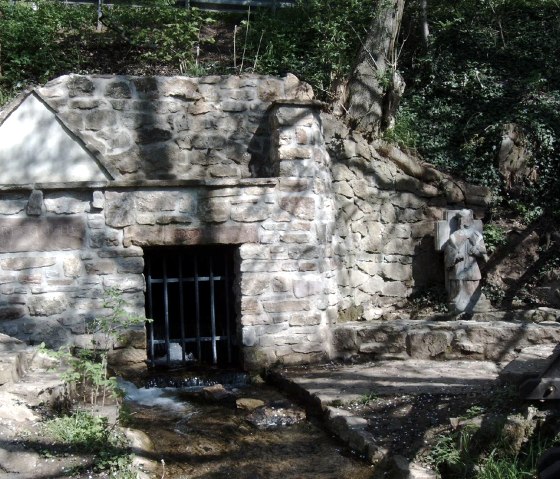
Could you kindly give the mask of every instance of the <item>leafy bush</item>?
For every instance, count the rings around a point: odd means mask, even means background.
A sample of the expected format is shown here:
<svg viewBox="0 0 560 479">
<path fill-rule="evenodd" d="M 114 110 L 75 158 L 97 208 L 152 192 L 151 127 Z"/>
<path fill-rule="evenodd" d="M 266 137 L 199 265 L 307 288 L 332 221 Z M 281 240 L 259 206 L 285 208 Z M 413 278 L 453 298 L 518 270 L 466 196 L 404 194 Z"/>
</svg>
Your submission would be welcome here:
<svg viewBox="0 0 560 479">
<path fill-rule="evenodd" d="M 116 378 L 109 375 L 108 353 L 114 342 L 121 340 L 123 334 L 126 330 L 150 321 L 143 316 L 136 315 L 128 311 L 126 301 L 122 296 L 122 292 L 116 288 L 110 288 L 105 291 L 105 296 L 103 306 L 109 310 L 109 314 L 95 318 L 88 327 L 88 332 L 92 334 L 91 349 L 82 349 L 74 351 L 67 347 L 62 347 L 57 353 L 51 353 L 63 361 L 67 368 L 62 374 L 63 381 L 76 387 L 84 402 L 89 402 L 93 406 L 97 405 L 99 397 L 103 406 L 108 395 L 118 400 L 123 395 L 118 387 Z"/>
<path fill-rule="evenodd" d="M 407 85 L 401 108 L 406 119 L 413 116 L 411 142 L 425 160 L 473 182 L 491 187 L 497 195 L 509 203 L 516 198 L 530 211 L 538 211 L 539 206 L 548 211 L 559 211 L 560 185 L 557 172 L 560 168 L 560 146 L 558 142 L 560 131 L 560 61 L 556 53 L 560 47 L 560 23 L 558 19 L 560 4 L 552 0 L 533 2 L 522 0 L 467 0 L 454 4 L 452 9 L 445 0 L 430 1 L 429 17 L 431 36 L 427 48 L 419 47 L 419 43 L 407 39 L 401 60 L 401 66 Z M 526 182 L 520 195 L 506 190 L 497 169 L 497 153 L 504 125 L 510 123 L 518 125 L 525 133 L 527 151 L 531 166 L 539 176 L 536 182 Z M 414 30 L 415 17 L 409 17 L 404 33 Z"/>
<path fill-rule="evenodd" d="M 320 98 L 329 99 L 333 83 L 341 79 L 350 71 L 360 46 L 366 34 L 373 12 L 371 2 L 363 0 L 341 0 L 334 2 L 327 0 L 299 0 L 293 8 L 278 9 L 273 15 L 269 10 L 256 11 L 242 27 L 248 28 L 246 51 L 245 65 L 261 73 L 278 75 L 290 72 L 310 83 Z"/>
<path fill-rule="evenodd" d="M 93 465 L 94 472 L 110 472 L 112 477 L 118 477 L 122 479 L 138 477 L 131 467 L 132 461 L 127 442 L 125 438 L 119 430 L 110 426 L 106 417 L 97 416 L 90 412 L 78 410 L 69 415 L 54 418 L 42 423 L 42 432 L 56 444 L 65 445 L 65 452 L 76 453 L 86 453 L 94 456 Z M 81 467 L 77 467 L 76 473 L 80 472 Z M 53 451 L 46 451 L 51 457 Z"/>
<path fill-rule="evenodd" d="M 484 232 L 483 232 L 485 244 L 487 249 L 490 254 L 494 252 L 502 246 L 507 245 L 507 235 L 505 229 L 495 224 L 491 223 L 484 224 Z"/>
</svg>

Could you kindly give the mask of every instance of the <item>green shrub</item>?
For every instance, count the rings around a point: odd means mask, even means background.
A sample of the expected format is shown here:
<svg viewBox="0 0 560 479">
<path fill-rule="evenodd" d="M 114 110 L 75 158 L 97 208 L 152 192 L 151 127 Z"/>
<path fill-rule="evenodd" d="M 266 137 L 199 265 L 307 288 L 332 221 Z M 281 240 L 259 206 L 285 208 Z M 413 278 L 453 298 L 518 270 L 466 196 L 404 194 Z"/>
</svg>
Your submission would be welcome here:
<svg viewBox="0 0 560 479">
<path fill-rule="evenodd" d="M 494 252 L 501 247 L 507 244 L 507 234 L 504 228 L 492 223 L 488 223 L 484 225 L 483 237 L 484 235 L 484 240 L 487 250 L 490 254 Z"/>
</svg>

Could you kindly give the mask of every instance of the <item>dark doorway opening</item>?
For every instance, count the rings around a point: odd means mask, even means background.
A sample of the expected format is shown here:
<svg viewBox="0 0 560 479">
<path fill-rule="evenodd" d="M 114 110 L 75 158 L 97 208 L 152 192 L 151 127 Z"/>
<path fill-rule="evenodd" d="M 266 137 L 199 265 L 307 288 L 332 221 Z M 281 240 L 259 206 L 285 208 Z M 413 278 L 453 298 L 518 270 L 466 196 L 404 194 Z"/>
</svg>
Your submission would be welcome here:
<svg viewBox="0 0 560 479">
<path fill-rule="evenodd" d="M 235 248 L 227 245 L 216 245 L 212 246 L 195 246 L 179 248 L 162 247 L 158 248 L 148 248 L 144 249 L 146 288 L 146 316 L 154 321 L 148 325 L 148 358 L 152 366 L 178 364 L 199 364 L 217 366 L 235 366 L 239 363 L 233 287 L 233 260 Z"/>
</svg>

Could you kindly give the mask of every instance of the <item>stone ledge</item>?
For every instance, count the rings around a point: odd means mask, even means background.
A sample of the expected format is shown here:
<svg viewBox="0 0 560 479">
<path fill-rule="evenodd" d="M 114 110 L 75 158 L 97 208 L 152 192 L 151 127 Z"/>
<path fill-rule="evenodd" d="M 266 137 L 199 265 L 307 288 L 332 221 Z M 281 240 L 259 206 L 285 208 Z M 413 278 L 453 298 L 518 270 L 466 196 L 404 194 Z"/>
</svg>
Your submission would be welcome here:
<svg viewBox="0 0 560 479">
<path fill-rule="evenodd" d="M 430 320 L 412 320 L 408 319 L 385 321 L 350 322 L 339 325 L 333 329 L 333 344 L 336 357 L 348 357 L 364 355 L 377 359 L 405 359 L 409 358 L 422 359 L 472 359 L 497 361 L 510 360 L 523 348 L 534 345 L 558 344 L 560 340 L 560 323 L 551 321 L 536 323 L 518 318 L 533 318 L 536 310 L 515 313 L 515 321 L 495 320 L 500 317 L 507 317 L 494 312 L 490 320 L 483 321 L 465 320 L 438 321 Z M 560 310 L 547 310 L 547 314 L 556 317 Z"/>
<path fill-rule="evenodd" d="M 215 188 L 237 186 L 241 187 L 258 186 L 276 186 L 280 179 L 275 177 L 268 178 L 222 178 L 216 179 L 152 180 L 136 180 L 124 181 L 120 180 L 112 181 L 78 182 L 64 182 L 16 184 L 6 184 L 0 185 L 0 192 L 30 192 L 34 190 L 47 190 L 51 191 L 70 190 L 126 189 L 149 188 L 195 187 L 210 187 Z"/>
</svg>

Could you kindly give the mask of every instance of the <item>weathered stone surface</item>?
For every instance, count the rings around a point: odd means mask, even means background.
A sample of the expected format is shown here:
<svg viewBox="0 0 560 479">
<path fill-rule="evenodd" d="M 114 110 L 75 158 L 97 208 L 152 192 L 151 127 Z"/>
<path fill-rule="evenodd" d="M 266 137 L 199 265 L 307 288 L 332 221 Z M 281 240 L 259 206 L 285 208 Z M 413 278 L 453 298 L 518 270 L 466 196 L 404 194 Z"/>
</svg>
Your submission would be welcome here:
<svg viewBox="0 0 560 479">
<path fill-rule="evenodd" d="M 162 225 L 150 226 L 138 225 L 125 228 L 124 246 L 149 246 L 190 245 L 203 244 L 229 244 L 254 243 L 258 242 L 258 229 L 252 225 L 232 226 L 225 225 L 202 228 L 187 228 L 171 225 Z"/>
<path fill-rule="evenodd" d="M 52 257 L 14 257 L 12 258 L 4 259 L 0 261 L 0 266 L 5 270 L 16 270 L 16 271 L 28 269 L 41 268 L 54 265 L 56 262 L 56 258 Z"/>
<path fill-rule="evenodd" d="M 11 252 L 50 251 L 78 249 L 83 247 L 85 236 L 85 223 L 81 218 L 75 217 L 59 218 L 25 218 L 0 218 L 0 253 Z"/>
<path fill-rule="evenodd" d="M 33 295 L 28 302 L 29 313 L 33 316 L 50 316 L 63 313 L 68 307 L 68 300 L 65 294 L 59 293 L 46 293 L 44 294 Z"/>
<path fill-rule="evenodd" d="M 25 308 L 20 305 L 9 305 L 5 306 L 0 306 L 0 321 L 7 321 L 22 318 L 26 313 Z"/>
<path fill-rule="evenodd" d="M 255 204 L 241 204 L 232 206 L 231 211 L 231 219 L 238 222 L 259 222 L 265 220 L 270 214 L 270 210 L 267 206 L 262 204 L 257 203 Z"/>
<path fill-rule="evenodd" d="M 250 398 L 238 398 L 236 401 L 236 408 L 240 410 L 247 411 L 252 411 L 260 407 L 264 406 L 264 401 L 258 399 Z"/>
<path fill-rule="evenodd" d="M 281 300 L 279 301 L 271 301 L 263 302 L 263 307 L 266 312 L 271 313 L 296 312 L 308 310 L 311 308 L 309 301 L 305 300 Z"/>
<path fill-rule="evenodd" d="M 134 198 L 132 194 L 128 193 L 121 193 L 109 191 L 105 194 L 106 203 L 105 212 L 107 225 L 117 228 L 128 226 L 133 224 L 134 220 Z"/>
<path fill-rule="evenodd" d="M 198 211 L 199 215 L 207 222 L 214 222 L 219 223 L 227 221 L 230 216 L 230 204 L 228 201 L 221 198 L 208 198 L 199 202 Z"/>
<path fill-rule="evenodd" d="M 33 190 L 30 195 L 27 206 L 27 212 L 28 216 L 41 216 L 43 209 L 43 192 L 40 190 Z"/>
<path fill-rule="evenodd" d="M 302 298 L 315 295 L 322 292 L 324 288 L 324 284 L 322 282 L 318 281 L 300 280 L 298 279 L 293 281 L 293 293 L 296 298 Z"/>
</svg>

